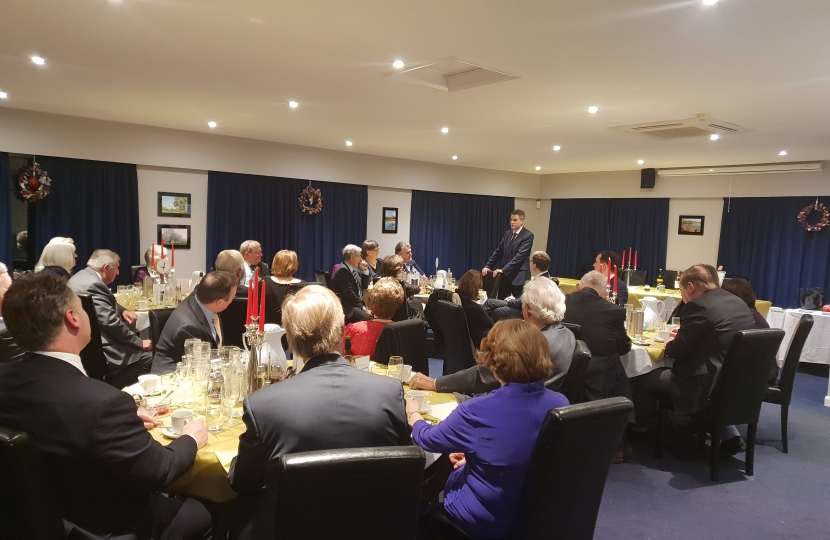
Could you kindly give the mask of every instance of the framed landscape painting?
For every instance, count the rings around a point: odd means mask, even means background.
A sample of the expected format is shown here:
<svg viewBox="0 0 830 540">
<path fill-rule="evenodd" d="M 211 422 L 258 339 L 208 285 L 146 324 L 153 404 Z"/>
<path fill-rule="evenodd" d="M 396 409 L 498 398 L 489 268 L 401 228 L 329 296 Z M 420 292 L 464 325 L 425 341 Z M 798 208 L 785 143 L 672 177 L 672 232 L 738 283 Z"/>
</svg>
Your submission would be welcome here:
<svg viewBox="0 0 830 540">
<path fill-rule="evenodd" d="M 165 246 L 175 245 L 177 249 L 190 249 L 191 245 L 191 225 L 186 225 L 158 224 L 157 228 L 158 245 L 163 238 Z"/>
<path fill-rule="evenodd" d="M 383 216 L 382 233 L 397 233 L 398 227 L 398 208 L 384 207 L 383 210 Z"/>
<path fill-rule="evenodd" d="M 158 217 L 172 217 L 191 218 L 191 194 L 180 193 L 158 192 Z"/>
<path fill-rule="evenodd" d="M 682 214 L 679 218 L 678 234 L 683 235 L 704 235 L 704 224 L 705 216 L 684 216 Z"/>
</svg>

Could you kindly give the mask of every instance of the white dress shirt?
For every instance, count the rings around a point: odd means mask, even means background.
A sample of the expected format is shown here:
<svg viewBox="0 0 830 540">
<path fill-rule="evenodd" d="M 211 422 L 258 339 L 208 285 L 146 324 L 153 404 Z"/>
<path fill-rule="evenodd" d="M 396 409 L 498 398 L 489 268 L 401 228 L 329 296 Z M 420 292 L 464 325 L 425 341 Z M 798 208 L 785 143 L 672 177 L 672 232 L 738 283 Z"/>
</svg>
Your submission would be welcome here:
<svg viewBox="0 0 830 540">
<path fill-rule="evenodd" d="M 62 352 L 42 351 L 38 351 L 33 353 L 45 356 L 49 356 L 66 362 L 79 370 L 84 376 L 88 376 L 82 364 L 80 356 L 74 354 Z"/>
</svg>

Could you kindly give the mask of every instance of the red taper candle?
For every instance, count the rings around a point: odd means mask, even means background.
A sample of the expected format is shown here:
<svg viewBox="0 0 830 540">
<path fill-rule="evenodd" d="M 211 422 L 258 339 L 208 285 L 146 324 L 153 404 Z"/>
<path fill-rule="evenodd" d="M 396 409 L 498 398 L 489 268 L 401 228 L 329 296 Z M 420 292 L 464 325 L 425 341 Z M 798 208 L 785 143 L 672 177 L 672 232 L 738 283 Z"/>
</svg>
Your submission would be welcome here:
<svg viewBox="0 0 830 540">
<path fill-rule="evenodd" d="M 634 254 L 634 268 L 636 269 L 638 265 L 637 263 L 638 259 L 638 252 L 635 251 Z"/>
<path fill-rule="evenodd" d="M 623 249 L 621 263 L 621 268 L 624 268 L 625 266 L 625 261 L 626 253 Z"/>
<path fill-rule="evenodd" d="M 246 317 L 246 326 L 251 324 L 252 311 L 253 292 L 252 283 L 252 279 L 248 279 L 248 295 Z"/>
<path fill-rule="evenodd" d="M 264 331 L 265 312 L 266 306 L 265 282 L 263 281 L 261 284 L 261 291 L 259 311 L 259 331 L 262 332 Z"/>
<path fill-rule="evenodd" d="M 171 244 L 171 267 L 174 267 L 175 265 L 175 244 Z"/>
<path fill-rule="evenodd" d="M 609 257 L 607 265 L 607 284 L 610 285 L 611 275 L 611 260 Z"/>
<path fill-rule="evenodd" d="M 154 250 L 155 246 L 153 243 L 151 246 L 151 257 L 150 266 L 153 267 L 155 266 Z"/>
<path fill-rule="evenodd" d="M 614 269 L 614 276 L 613 289 L 613 293 L 616 294 L 618 285 L 617 286 L 618 281 L 617 276 L 617 267 L 615 264 Z"/>
<path fill-rule="evenodd" d="M 161 247 L 161 253 L 160 258 L 162 259 L 166 258 L 164 256 L 164 240 L 162 236 L 160 245 Z"/>
<path fill-rule="evenodd" d="M 630 247 L 629 250 L 629 266 L 631 266 L 633 260 L 632 257 L 632 251 L 633 247 Z"/>
</svg>

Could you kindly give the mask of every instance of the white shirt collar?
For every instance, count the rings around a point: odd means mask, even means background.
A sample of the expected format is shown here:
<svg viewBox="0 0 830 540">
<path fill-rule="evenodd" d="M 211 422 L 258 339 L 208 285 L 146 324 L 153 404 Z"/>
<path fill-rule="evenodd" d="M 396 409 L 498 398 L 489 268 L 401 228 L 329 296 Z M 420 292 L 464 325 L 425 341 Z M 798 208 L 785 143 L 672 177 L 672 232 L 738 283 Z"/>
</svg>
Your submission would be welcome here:
<svg viewBox="0 0 830 540">
<path fill-rule="evenodd" d="M 42 351 L 37 351 L 32 354 L 37 354 L 52 357 L 66 362 L 78 369 L 84 376 L 88 376 L 82 364 L 80 356 L 74 354 L 62 352 Z"/>
<path fill-rule="evenodd" d="M 519 235 L 518 234 L 522 231 L 523 227 L 522 225 L 519 230 L 513 232 L 513 234 Z"/>
</svg>

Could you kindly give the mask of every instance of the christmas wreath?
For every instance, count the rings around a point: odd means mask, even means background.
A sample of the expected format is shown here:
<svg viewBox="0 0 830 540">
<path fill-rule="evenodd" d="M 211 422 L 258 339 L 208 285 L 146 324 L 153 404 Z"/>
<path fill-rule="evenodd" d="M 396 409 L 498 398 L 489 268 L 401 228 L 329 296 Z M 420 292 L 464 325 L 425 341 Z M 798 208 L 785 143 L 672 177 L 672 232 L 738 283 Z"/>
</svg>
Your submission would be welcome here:
<svg viewBox="0 0 830 540">
<path fill-rule="evenodd" d="M 322 201 L 321 190 L 313 188 L 309 184 L 301 193 L 299 199 L 299 204 L 302 212 L 311 215 L 319 214 L 322 210 Z"/>
<path fill-rule="evenodd" d="M 13 178 L 19 187 L 18 196 L 21 200 L 31 203 L 44 199 L 50 192 L 51 180 L 48 176 L 47 171 L 42 170 L 37 162 L 33 162 L 32 166 L 23 167 L 19 170 L 18 174 Z"/>
<path fill-rule="evenodd" d="M 816 231 L 820 231 L 826 226 L 830 225 L 830 210 L 822 204 L 817 203 L 809 205 L 800 211 L 798 215 L 798 222 L 804 229 L 810 232 Z M 821 217 L 815 224 L 811 224 L 808 220 L 810 216 L 815 213 L 819 214 Z"/>
</svg>

